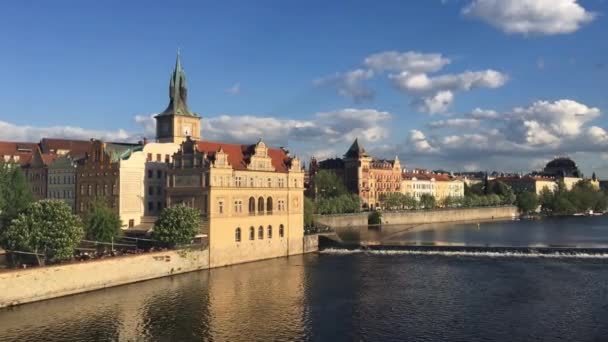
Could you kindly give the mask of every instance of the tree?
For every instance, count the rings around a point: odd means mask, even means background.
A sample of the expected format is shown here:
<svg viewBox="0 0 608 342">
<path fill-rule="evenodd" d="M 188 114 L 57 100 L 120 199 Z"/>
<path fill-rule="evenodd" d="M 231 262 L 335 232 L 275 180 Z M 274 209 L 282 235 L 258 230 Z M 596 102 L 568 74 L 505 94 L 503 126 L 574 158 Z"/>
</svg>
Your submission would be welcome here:
<svg viewBox="0 0 608 342">
<path fill-rule="evenodd" d="M 313 200 L 307 197 L 305 197 L 304 202 L 304 227 L 311 227 L 313 224 L 313 214 L 315 210 L 315 208 Z"/>
<path fill-rule="evenodd" d="M 424 193 L 426 194 L 422 194 L 420 198 L 420 206 L 426 209 L 431 209 L 436 207 L 436 201 L 434 196 L 429 194 Z"/>
<path fill-rule="evenodd" d="M 403 195 L 400 193 L 387 193 L 382 196 L 380 200 L 384 208 L 390 210 L 396 209 L 400 209 L 402 208 L 404 203 L 402 199 Z"/>
<path fill-rule="evenodd" d="M 85 220 L 86 234 L 87 239 L 96 241 L 107 242 L 111 242 L 115 238 L 119 237 L 122 233 L 121 227 L 122 225 L 121 221 L 118 215 L 108 207 L 104 201 L 100 200 L 96 200 L 92 204 L 90 211 L 88 212 Z"/>
<path fill-rule="evenodd" d="M 326 170 L 321 170 L 315 175 L 313 179 L 313 183 L 315 187 L 315 193 L 318 198 L 331 198 L 340 196 L 347 193 L 347 190 L 341 179 L 333 172 Z"/>
<path fill-rule="evenodd" d="M 28 187 L 26 179 L 19 165 L 14 163 L 10 163 L 0 162 L 0 227 L 7 226 L 13 218 L 15 218 L 19 212 L 23 210 L 33 201 L 33 197 L 30 188 Z"/>
<path fill-rule="evenodd" d="M 380 212 L 378 211 L 372 211 L 368 216 L 368 224 L 373 225 L 377 225 L 382 223 L 381 221 L 382 216 Z"/>
<path fill-rule="evenodd" d="M 529 214 L 536 211 L 539 205 L 539 200 L 537 194 L 533 192 L 522 192 L 517 195 L 516 203 L 519 210 L 522 214 Z"/>
<path fill-rule="evenodd" d="M 200 215 L 198 210 L 181 205 L 167 208 L 162 210 L 155 224 L 152 235 L 152 237 L 167 246 L 173 248 L 178 245 L 191 243 L 192 240 L 199 231 L 200 223 Z"/>
<path fill-rule="evenodd" d="M 42 200 L 29 205 L 13 219 L 7 229 L 2 232 L 0 240 L 4 248 L 10 251 L 17 251 L 34 253 L 39 265 L 72 258 L 76 247 L 80 242 L 84 234 L 83 226 L 79 217 L 73 215 L 69 206 L 63 202 L 52 200 Z"/>
</svg>

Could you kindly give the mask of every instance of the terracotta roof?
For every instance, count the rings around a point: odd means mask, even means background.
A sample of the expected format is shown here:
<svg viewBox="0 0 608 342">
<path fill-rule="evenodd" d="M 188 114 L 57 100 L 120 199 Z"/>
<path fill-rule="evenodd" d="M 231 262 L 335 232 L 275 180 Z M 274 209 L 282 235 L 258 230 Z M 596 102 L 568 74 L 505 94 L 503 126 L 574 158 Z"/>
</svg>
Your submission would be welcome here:
<svg viewBox="0 0 608 342">
<path fill-rule="evenodd" d="M 14 142 L 0 141 L 0 159 L 4 160 L 3 156 L 19 156 L 19 161 L 18 161 L 21 166 L 27 165 L 31 161 L 33 153 L 38 147 L 36 143 L 18 142 Z"/>
<path fill-rule="evenodd" d="M 235 170 L 246 170 L 247 168 L 249 158 L 254 152 L 255 144 L 251 145 L 230 144 L 224 143 L 204 141 L 197 141 L 197 147 L 200 152 L 205 152 L 212 158 L 221 147 L 228 156 L 228 161 Z M 288 167 L 286 163 L 289 158 L 283 149 L 268 148 L 268 155 L 272 160 L 272 165 L 277 172 L 288 172 Z"/>
<path fill-rule="evenodd" d="M 43 138 L 40 143 L 40 147 L 43 153 L 55 153 L 59 150 L 67 150 L 70 152 L 68 154 L 72 156 L 83 156 L 89 151 L 91 144 L 91 140 L 75 140 L 65 139 Z"/>
</svg>

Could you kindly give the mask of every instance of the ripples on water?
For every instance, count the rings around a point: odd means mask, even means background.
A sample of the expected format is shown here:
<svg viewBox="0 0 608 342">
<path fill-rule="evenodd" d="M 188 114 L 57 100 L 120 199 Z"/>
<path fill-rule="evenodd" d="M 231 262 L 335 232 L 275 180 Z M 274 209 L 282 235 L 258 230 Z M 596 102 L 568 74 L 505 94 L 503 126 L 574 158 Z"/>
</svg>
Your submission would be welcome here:
<svg viewBox="0 0 608 342">
<path fill-rule="evenodd" d="M 300 341 L 390 341 L 401 340 L 424 341 L 605 341 L 608 334 L 608 255 L 525 253 L 402 250 L 380 251 L 354 251 L 330 250 L 322 253 L 253 263 L 187 274 L 0 310 L 0 341 Z"/>
</svg>

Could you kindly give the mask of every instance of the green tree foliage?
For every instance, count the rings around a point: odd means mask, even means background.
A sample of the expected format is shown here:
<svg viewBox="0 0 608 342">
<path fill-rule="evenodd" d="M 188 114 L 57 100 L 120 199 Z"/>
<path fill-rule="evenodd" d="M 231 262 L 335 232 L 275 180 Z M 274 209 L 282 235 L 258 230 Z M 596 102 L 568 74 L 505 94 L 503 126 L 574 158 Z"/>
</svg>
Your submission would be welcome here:
<svg viewBox="0 0 608 342">
<path fill-rule="evenodd" d="M 378 211 L 372 211 L 368 216 L 368 224 L 372 225 L 376 225 L 381 224 L 382 218 L 381 213 Z"/>
<path fill-rule="evenodd" d="M 559 181 L 556 191 L 552 192 L 548 189 L 543 189 L 539 198 L 542 212 L 547 215 L 571 215 L 575 213 L 583 213 L 591 210 L 598 212 L 602 212 L 606 210 L 608 205 L 608 196 L 603 191 L 595 189 L 589 181 L 583 180 L 574 185 L 571 190 L 567 190 L 563 181 Z"/>
<path fill-rule="evenodd" d="M 313 214 L 315 210 L 315 206 L 313 200 L 307 197 L 305 197 L 304 202 L 304 227 L 309 227 L 313 226 Z"/>
<path fill-rule="evenodd" d="M 70 207 L 62 201 L 43 200 L 29 204 L 10 224 L 2 233 L 0 239 L 4 248 L 8 250 L 35 253 L 39 265 L 72 258 L 75 249 L 80 242 L 84 234 L 83 226 L 80 218 L 72 214 Z"/>
<path fill-rule="evenodd" d="M 351 213 L 355 213 L 360 211 L 361 207 L 361 203 L 360 199 L 358 195 L 350 194 L 344 194 L 339 196 L 331 198 L 322 198 L 317 200 L 316 206 L 316 210 L 318 214 L 332 214 Z"/>
<path fill-rule="evenodd" d="M 517 195 L 516 203 L 518 208 L 520 212 L 524 214 L 528 214 L 532 213 L 536 211 L 539 205 L 539 198 L 535 192 L 522 192 Z"/>
<path fill-rule="evenodd" d="M 21 169 L 18 164 L 0 162 L 0 227 L 7 226 L 13 218 L 15 218 L 19 212 L 25 209 L 33 200 L 32 194 L 27 184 L 26 179 Z"/>
<path fill-rule="evenodd" d="M 421 207 L 425 209 L 432 209 L 436 207 L 436 200 L 434 196 L 426 193 L 420 196 L 420 198 L 419 202 Z"/>
<path fill-rule="evenodd" d="M 386 210 L 394 210 L 411 209 L 415 209 L 419 207 L 418 201 L 409 194 L 395 193 L 389 193 L 382 196 L 380 200 L 382 207 Z"/>
<path fill-rule="evenodd" d="M 314 177 L 313 183 L 315 187 L 315 190 L 317 198 L 331 198 L 338 197 L 342 195 L 347 194 L 347 190 L 344 184 L 340 178 L 333 172 L 326 170 L 320 170 Z"/>
<path fill-rule="evenodd" d="M 180 205 L 178 206 L 166 208 L 162 210 L 155 224 L 152 237 L 167 246 L 172 248 L 182 244 L 189 244 L 199 231 L 200 221 L 200 215 L 198 210 Z"/>
<path fill-rule="evenodd" d="M 87 213 L 85 221 L 86 235 L 87 239 L 96 241 L 109 242 L 118 237 L 122 234 L 121 226 L 122 226 L 121 220 L 117 214 L 109 208 L 105 202 L 101 200 L 97 200 L 92 203 L 91 210 Z"/>
</svg>

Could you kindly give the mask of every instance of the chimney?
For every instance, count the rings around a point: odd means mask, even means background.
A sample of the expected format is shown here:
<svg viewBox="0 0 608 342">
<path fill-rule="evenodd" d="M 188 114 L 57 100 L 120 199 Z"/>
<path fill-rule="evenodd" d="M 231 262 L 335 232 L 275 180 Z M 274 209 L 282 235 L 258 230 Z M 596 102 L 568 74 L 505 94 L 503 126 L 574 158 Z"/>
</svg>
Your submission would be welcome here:
<svg viewBox="0 0 608 342">
<path fill-rule="evenodd" d="M 144 146 L 147 145 L 148 141 L 149 140 L 145 137 L 143 137 L 143 141 L 142 141 Z"/>
</svg>

